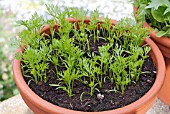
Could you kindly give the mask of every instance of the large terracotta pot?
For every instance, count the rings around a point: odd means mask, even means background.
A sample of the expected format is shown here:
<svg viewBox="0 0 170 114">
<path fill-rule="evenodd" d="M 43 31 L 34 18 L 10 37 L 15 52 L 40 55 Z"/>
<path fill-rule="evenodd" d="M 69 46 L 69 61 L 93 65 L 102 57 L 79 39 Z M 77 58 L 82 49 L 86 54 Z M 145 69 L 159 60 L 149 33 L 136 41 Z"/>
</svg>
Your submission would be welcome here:
<svg viewBox="0 0 170 114">
<path fill-rule="evenodd" d="M 165 55 L 165 57 L 170 59 L 170 38 L 169 38 L 165 36 L 160 37 L 160 38 L 156 36 L 157 32 L 155 32 L 153 28 L 146 22 L 145 22 L 143 26 L 143 27 L 148 28 L 149 28 L 150 33 L 151 32 L 150 36 L 151 38 L 157 45 L 160 49 L 163 55 L 164 57 Z M 135 7 L 134 6 L 134 11 L 135 13 L 137 12 L 137 8 Z M 137 14 L 135 14 L 135 15 L 136 19 L 138 17 Z"/>
<path fill-rule="evenodd" d="M 20 61 L 16 59 L 13 60 L 13 72 L 15 81 L 22 97 L 25 102 L 32 111 L 36 114 L 142 114 L 146 113 L 151 106 L 152 106 L 155 101 L 159 91 L 162 85 L 164 80 L 165 70 L 165 63 L 162 54 L 159 49 L 156 45 L 150 38 L 146 38 L 145 41 L 151 48 L 150 54 L 152 58 L 156 65 L 157 69 L 157 73 L 155 82 L 149 91 L 142 97 L 138 100 L 124 107 L 113 110 L 104 111 L 100 112 L 84 112 L 72 110 L 60 107 L 50 103 L 44 100 L 32 91 L 26 83 L 23 77 L 21 70 L 21 61 Z M 42 30 L 45 32 L 49 32 L 49 27 L 45 27 L 46 28 Z M 117 22 L 113 20 L 112 19 L 112 24 L 114 24 Z M 18 49 L 17 52 L 19 51 L 23 51 L 20 49 Z M 76 21 L 74 20 L 70 21 L 72 22 Z M 85 20 L 88 22 L 89 22 L 89 20 Z"/>
</svg>

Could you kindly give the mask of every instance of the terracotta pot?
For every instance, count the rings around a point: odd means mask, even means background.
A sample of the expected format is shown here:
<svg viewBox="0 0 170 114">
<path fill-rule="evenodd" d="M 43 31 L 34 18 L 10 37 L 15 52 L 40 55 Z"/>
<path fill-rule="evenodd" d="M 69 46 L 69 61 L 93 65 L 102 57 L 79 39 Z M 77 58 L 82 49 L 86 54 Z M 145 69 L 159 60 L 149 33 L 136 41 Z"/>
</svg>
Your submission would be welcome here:
<svg viewBox="0 0 170 114">
<path fill-rule="evenodd" d="M 151 32 L 150 36 L 151 38 L 157 45 L 160 49 L 163 55 L 164 56 L 170 59 L 170 38 L 169 38 L 165 36 L 160 37 L 160 38 L 156 36 L 157 32 L 155 32 L 153 28 L 146 22 L 145 22 L 143 26 L 143 27 L 148 28 L 149 28 L 149 32 L 150 30 Z M 138 17 L 136 13 L 137 12 L 137 8 L 134 6 L 135 17 L 137 18 Z"/>
<path fill-rule="evenodd" d="M 166 66 L 166 73 L 164 82 L 162 87 L 158 95 L 158 98 L 166 104 L 170 106 L 170 59 L 165 58 Z"/>
<path fill-rule="evenodd" d="M 159 49 L 156 45 L 150 38 L 146 38 L 145 41 L 151 48 L 150 54 L 153 59 L 154 63 L 155 62 L 157 69 L 157 73 L 155 82 L 149 91 L 142 97 L 138 100 L 124 107 L 113 110 L 104 111 L 98 112 L 85 112 L 72 110 L 60 107 L 50 103 L 44 100 L 32 91 L 28 86 L 23 78 L 21 71 L 21 61 L 14 59 L 13 62 L 13 70 L 14 78 L 21 95 L 25 102 L 32 111 L 36 114 L 142 114 L 146 113 L 148 109 L 152 106 L 162 85 L 164 80 L 165 70 L 165 63 L 162 54 Z M 46 28 L 42 30 L 44 30 L 47 32 L 49 31 L 49 27 Z M 112 24 L 114 25 L 117 21 L 111 20 Z M 17 52 L 19 51 L 23 51 L 20 49 L 18 49 Z"/>
</svg>

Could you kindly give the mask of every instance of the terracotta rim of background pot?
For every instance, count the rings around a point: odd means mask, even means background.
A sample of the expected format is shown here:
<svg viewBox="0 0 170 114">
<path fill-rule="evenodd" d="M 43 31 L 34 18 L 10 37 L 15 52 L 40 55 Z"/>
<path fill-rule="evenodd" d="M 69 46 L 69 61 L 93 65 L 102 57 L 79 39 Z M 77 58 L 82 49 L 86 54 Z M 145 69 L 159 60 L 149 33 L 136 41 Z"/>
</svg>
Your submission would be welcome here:
<svg viewBox="0 0 170 114">
<path fill-rule="evenodd" d="M 157 45 L 158 43 L 158 46 L 162 52 L 162 53 L 165 57 L 170 58 L 170 38 L 166 37 L 167 36 L 158 37 L 156 36 L 157 32 L 153 30 L 155 29 L 153 28 L 146 22 L 145 21 L 143 27 L 148 28 L 151 33 L 150 35 L 152 39 L 152 40 L 156 42 Z M 138 18 L 138 17 L 137 13 L 136 15 L 137 9 L 134 5 L 133 10 L 134 8 L 135 17 Z"/>
<path fill-rule="evenodd" d="M 29 107 L 36 113 L 62 114 L 126 114 L 145 113 L 152 105 L 154 103 L 158 93 L 162 85 L 164 80 L 165 70 L 165 63 L 162 54 L 159 49 L 156 45 L 150 38 L 146 38 L 145 41 L 151 48 L 150 54 L 156 64 L 157 68 L 157 73 L 155 82 L 149 91 L 142 97 L 136 101 L 124 107 L 112 110 L 97 112 L 84 112 L 72 110 L 60 107 L 50 103 L 44 100 L 36 94 L 29 88 L 24 79 L 21 72 L 21 67 L 20 65 L 21 63 L 22 62 L 16 59 L 13 60 L 13 66 L 12 64 L 14 78 L 21 95 L 24 100 Z M 118 21 L 112 20 L 111 21 L 114 26 L 117 22 Z M 22 51 L 19 47 L 16 52 Z M 73 21 L 75 21 L 74 18 Z M 50 28 L 48 27 L 47 27 L 48 29 Z"/>
</svg>

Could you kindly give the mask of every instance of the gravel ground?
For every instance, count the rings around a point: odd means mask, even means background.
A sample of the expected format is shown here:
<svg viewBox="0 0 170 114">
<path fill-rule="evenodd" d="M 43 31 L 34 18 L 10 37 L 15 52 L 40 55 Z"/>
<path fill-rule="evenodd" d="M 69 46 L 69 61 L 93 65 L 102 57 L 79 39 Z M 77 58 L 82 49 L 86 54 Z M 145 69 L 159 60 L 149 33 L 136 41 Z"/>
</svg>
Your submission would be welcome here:
<svg viewBox="0 0 170 114">
<path fill-rule="evenodd" d="M 152 107 L 147 113 L 148 114 L 170 114 L 170 107 L 166 105 L 158 99 L 157 99 L 155 103 Z"/>
</svg>

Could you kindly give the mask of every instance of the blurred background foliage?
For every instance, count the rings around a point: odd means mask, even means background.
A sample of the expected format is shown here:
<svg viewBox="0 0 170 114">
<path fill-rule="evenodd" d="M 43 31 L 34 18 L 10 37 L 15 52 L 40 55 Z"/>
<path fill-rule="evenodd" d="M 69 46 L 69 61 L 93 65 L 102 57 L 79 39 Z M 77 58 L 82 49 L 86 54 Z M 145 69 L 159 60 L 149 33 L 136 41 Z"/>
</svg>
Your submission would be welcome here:
<svg viewBox="0 0 170 114">
<path fill-rule="evenodd" d="M 12 58 L 13 60 L 15 49 L 18 47 L 15 45 L 13 45 L 17 36 L 17 33 L 23 29 L 23 28 L 19 27 L 16 25 L 16 21 L 20 19 L 26 19 L 30 18 L 32 14 L 36 11 L 38 14 L 42 15 L 46 18 L 48 18 L 48 16 L 46 12 L 45 4 L 52 4 L 57 5 L 61 7 L 65 6 L 70 7 L 81 7 L 90 11 L 92 11 L 96 9 L 96 8 L 102 13 L 100 14 L 104 16 L 108 15 L 110 18 L 118 20 L 122 18 L 123 17 L 131 17 L 133 10 L 132 4 L 130 4 L 129 0 L 0 0 L 0 102 L 19 93 L 16 86 L 13 78 L 12 69 Z"/>
<path fill-rule="evenodd" d="M 11 70 L 11 63 L 8 58 L 6 58 L 2 50 L 2 46 L 0 46 L 0 67 L 1 65 L 0 74 L 0 101 L 2 101 L 19 93 L 15 84 L 14 79 L 13 81 L 13 76 Z"/>
<path fill-rule="evenodd" d="M 14 37 L 14 33 L 12 32 L 10 23 L 11 19 L 15 17 L 15 15 L 11 13 L 8 13 L 4 12 L 4 10 L 0 4 L 0 101 L 2 101 L 19 93 L 14 81 L 11 68 L 11 61 L 12 55 L 10 55 L 10 49 L 9 47 L 11 42 L 10 41 L 11 37 Z"/>
</svg>

